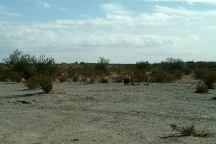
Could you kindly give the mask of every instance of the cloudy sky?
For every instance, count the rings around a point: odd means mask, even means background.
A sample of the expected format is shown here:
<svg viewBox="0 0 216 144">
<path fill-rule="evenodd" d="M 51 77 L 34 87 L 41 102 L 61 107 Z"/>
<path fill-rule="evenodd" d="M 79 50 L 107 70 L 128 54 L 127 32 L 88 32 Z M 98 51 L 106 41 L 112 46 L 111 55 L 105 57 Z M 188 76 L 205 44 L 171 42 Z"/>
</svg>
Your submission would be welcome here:
<svg viewBox="0 0 216 144">
<path fill-rule="evenodd" d="M 134 63 L 141 60 L 147 60 L 151 62 L 156 62 L 164 60 L 168 57 L 180 58 L 186 61 L 191 60 L 216 61 L 216 0 L 0 0 L 0 59 L 8 56 L 14 49 L 18 49 L 24 52 L 33 54 L 37 56 L 43 54 L 54 57 L 59 62 L 76 62 L 74 61 L 96 62 L 98 57 L 102 56 L 109 59 L 113 63 Z"/>
</svg>

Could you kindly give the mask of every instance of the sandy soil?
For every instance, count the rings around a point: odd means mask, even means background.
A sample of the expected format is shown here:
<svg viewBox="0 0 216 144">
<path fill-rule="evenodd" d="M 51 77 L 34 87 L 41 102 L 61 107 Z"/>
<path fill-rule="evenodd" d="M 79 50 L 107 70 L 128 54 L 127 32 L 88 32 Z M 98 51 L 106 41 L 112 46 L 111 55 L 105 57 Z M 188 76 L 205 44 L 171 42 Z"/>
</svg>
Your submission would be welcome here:
<svg viewBox="0 0 216 144">
<path fill-rule="evenodd" d="M 52 93 L 48 94 L 43 94 L 40 90 L 32 91 L 26 90 L 23 84 L 11 83 L 0 83 L 0 143 L 3 144 L 91 144 L 205 144 L 215 144 L 216 140 L 216 135 L 208 138 L 190 137 L 180 137 L 177 132 L 172 130 L 168 125 L 174 123 L 181 125 L 185 125 L 194 123 L 197 129 L 213 133 L 216 133 L 216 101 L 211 99 L 216 96 L 216 90 L 212 90 L 207 94 L 194 94 L 195 86 L 191 83 L 155 84 L 136 86 L 123 86 L 123 84 L 85 84 L 63 83 L 55 83 Z"/>
</svg>

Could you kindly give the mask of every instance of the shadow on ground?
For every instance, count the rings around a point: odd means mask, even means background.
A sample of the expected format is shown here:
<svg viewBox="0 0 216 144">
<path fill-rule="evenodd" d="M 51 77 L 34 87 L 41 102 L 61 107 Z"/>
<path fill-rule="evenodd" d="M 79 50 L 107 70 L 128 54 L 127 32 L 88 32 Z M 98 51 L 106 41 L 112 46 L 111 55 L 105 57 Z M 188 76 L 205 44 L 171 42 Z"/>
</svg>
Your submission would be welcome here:
<svg viewBox="0 0 216 144">
<path fill-rule="evenodd" d="M 42 94 L 44 94 L 44 92 L 39 92 L 35 93 L 25 94 L 18 95 L 6 96 L 0 97 L 0 99 L 8 99 L 19 98 L 32 97 L 38 95 L 36 96 L 40 95 L 39 96 Z"/>
</svg>

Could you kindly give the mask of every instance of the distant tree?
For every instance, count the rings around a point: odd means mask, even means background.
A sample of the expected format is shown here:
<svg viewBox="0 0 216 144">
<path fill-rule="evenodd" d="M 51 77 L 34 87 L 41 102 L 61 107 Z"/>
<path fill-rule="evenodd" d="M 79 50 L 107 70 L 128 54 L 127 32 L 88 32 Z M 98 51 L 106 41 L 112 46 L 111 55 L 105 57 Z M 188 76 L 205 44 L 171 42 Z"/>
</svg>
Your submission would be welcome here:
<svg viewBox="0 0 216 144">
<path fill-rule="evenodd" d="M 39 57 L 34 64 L 36 68 L 36 72 L 39 73 L 46 73 L 50 75 L 55 75 L 57 68 L 55 64 L 55 59 L 53 58 L 46 58 L 45 55 L 43 55 Z"/>
<path fill-rule="evenodd" d="M 99 57 L 99 59 L 96 65 L 95 66 L 96 69 L 99 70 L 103 71 L 107 71 L 108 63 L 109 65 L 109 60 L 104 58 L 105 57 Z"/>
<path fill-rule="evenodd" d="M 10 68 L 12 71 L 16 72 L 26 79 L 27 79 L 33 75 L 36 69 L 36 68 L 34 64 L 36 62 L 36 58 L 35 57 L 28 54 L 24 54 L 20 51 L 17 48 L 13 53 L 9 55 L 9 57 L 4 59 L 5 64 L 7 64 Z"/>
<path fill-rule="evenodd" d="M 46 58 L 44 55 L 39 57 L 38 59 L 34 56 L 29 55 L 31 54 L 24 54 L 20 51 L 17 48 L 13 53 L 9 55 L 9 57 L 4 59 L 5 64 L 9 65 L 10 69 L 15 72 L 16 72 L 26 79 L 30 79 L 29 78 L 37 73 L 46 73 L 52 75 L 56 72 L 55 60 L 52 58 Z"/>
<path fill-rule="evenodd" d="M 142 70 L 148 68 L 150 65 L 148 61 L 138 61 L 140 62 L 136 62 L 136 65 L 137 69 Z"/>
<path fill-rule="evenodd" d="M 165 62 L 162 62 L 163 67 L 170 70 L 178 69 L 179 70 L 184 70 L 185 69 L 187 65 L 186 64 L 183 60 L 179 59 L 171 58 L 167 58 Z"/>
</svg>

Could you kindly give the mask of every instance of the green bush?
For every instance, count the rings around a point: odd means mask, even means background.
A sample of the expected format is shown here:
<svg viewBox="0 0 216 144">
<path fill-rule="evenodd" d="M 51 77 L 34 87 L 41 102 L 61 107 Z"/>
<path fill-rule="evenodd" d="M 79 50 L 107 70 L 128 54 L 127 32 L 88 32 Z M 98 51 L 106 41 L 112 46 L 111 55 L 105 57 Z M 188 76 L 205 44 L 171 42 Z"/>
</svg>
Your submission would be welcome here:
<svg viewBox="0 0 216 144">
<path fill-rule="evenodd" d="M 208 93 L 208 87 L 205 83 L 201 82 L 200 82 L 197 84 L 196 91 L 194 92 L 199 93 Z"/>
<path fill-rule="evenodd" d="M 44 55 L 37 58 L 34 56 L 29 55 L 31 54 L 24 54 L 20 51 L 19 50 L 15 50 L 12 54 L 9 55 L 9 57 L 4 59 L 5 64 L 9 67 L 9 71 L 10 71 L 9 75 L 9 79 L 20 82 L 22 78 L 26 78 L 25 85 L 30 89 L 34 89 L 38 87 L 40 85 L 44 92 L 49 93 L 52 89 L 52 83 L 55 78 L 56 78 L 57 74 L 57 68 L 55 64 L 55 60 L 52 58 L 46 58 Z"/>
<path fill-rule="evenodd" d="M 36 89 L 40 87 L 38 80 L 38 77 L 34 76 L 30 78 L 24 82 L 25 86 L 30 89 Z"/>
<path fill-rule="evenodd" d="M 39 74 L 38 81 L 39 84 L 42 89 L 45 93 L 48 93 L 52 90 L 53 86 L 53 79 L 50 75 L 46 74 Z"/>
<path fill-rule="evenodd" d="M 10 70 L 17 73 L 21 76 L 27 80 L 28 79 L 33 76 L 37 73 L 42 73 L 40 72 L 51 74 L 49 75 L 53 75 L 55 74 L 57 69 L 56 70 L 55 62 L 53 58 L 47 58 L 44 56 L 40 56 L 38 59 L 34 56 L 29 55 L 31 54 L 24 54 L 20 51 L 19 50 L 15 50 L 12 54 L 9 55 L 9 57 L 4 59 L 5 64 L 9 66 Z"/>
<path fill-rule="evenodd" d="M 15 72 L 17 73 L 26 79 L 30 78 L 35 72 L 35 68 L 36 69 L 34 65 L 35 61 L 36 61 L 35 57 L 30 56 L 29 54 L 24 54 L 20 51 L 19 50 L 15 50 L 12 54 L 9 55 L 9 58 L 5 58 L 4 60 L 5 64 L 7 64 L 9 66 L 10 70 Z"/>
</svg>

